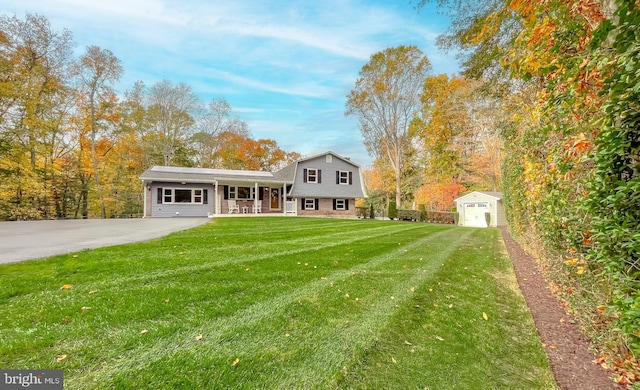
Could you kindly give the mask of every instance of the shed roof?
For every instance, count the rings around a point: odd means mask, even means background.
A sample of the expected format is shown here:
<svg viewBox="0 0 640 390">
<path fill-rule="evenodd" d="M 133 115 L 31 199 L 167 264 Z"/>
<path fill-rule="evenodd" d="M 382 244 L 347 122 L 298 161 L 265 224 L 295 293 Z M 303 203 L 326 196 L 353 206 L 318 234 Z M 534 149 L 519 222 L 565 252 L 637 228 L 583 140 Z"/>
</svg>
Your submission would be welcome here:
<svg viewBox="0 0 640 390">
<path fill-rule="evenodd" d="M 498 200 L 502 200 L 503 196 L 502 192 L 479 191 L 478 191 L 474 191 L 472 192 L 464 195 L 454 200 L 456 202 L 463 199 L 471 196 L 475 194 L 480 194 L 492 197 Z"/>
</svg>

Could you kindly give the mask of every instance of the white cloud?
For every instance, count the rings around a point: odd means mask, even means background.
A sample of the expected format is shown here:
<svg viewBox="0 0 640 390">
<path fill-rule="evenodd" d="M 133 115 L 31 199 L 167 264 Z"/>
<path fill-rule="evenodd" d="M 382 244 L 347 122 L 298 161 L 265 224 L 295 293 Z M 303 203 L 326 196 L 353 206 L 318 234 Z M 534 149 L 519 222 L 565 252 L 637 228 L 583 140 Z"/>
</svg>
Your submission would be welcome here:
<svg viewBox="0 0 640 390">
<path fill-rule="evenodd" d="M 282 94 L 316 98 L 329 98 L 335 96 L 332 90 L 311 81 L 305 82 L 300 82 L 293 85 L 281 85 L 277 83 L 259 80 L 238 75 L 225 71 L 209 68 L 207 71 L 208 76 L 214 79 L 221 79 L 239 86 L 246 87 L 256 90 L 272 92 Z"/>
<path fill-rule="evenodd" d="M 22 15 L 27 11 L 39 13 L 48 18 L 56 29 L 68 28 L 72 32 L 81 52 L 87 45 L 97 45 L 112 51 L 123 63 L 125 74 L 118 89 L 121 93 L 139 79 L 150 85 L 163 79 L 187 83 L 206 101 L 213 97 L 226 97 L 241 119 L 246 119 L 255 135 L 287 144 L 290 149 L 308 153 L 315 152 L 314 147 L 326 147 L 338 153 L 343 149 L 353 148 L 352 159 L 363 151 L 357 124 L 343 116 L 345 100 L 361 69 L 373 53 L 402 44 L 416 44 L 427 54 L 436 73 L 454 73 L 457 67 L 452 55 L 445 55 L 435 49 L 435 37 L 443 28 L 443 21 L 426 12 L 416 13 L 410 1 L 364 0 L 259 0 L 227 1 L 193 0 L 21 0 L 20 5 L 0 4 L 0 12 Z"/>
</svg>

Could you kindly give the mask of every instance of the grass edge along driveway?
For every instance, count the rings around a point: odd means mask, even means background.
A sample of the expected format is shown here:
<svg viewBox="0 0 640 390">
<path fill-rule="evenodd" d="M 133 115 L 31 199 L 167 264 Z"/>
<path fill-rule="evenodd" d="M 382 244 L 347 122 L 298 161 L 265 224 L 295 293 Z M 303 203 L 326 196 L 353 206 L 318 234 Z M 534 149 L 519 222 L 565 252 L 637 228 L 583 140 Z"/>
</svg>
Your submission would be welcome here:
<svg viewBox="0 0 640 390">
<path fill-rule="evenodd" d="M 498 230 L 384 221 L 275 217 L 271 218 L 233 218 L 214 220 L 206 225 L 149 242 L 90 250 L 29 262 L 0 266 L 0 369 L 63 369 L 68 388 L 233 388 L 259 389 L 322 388 L 369 388 L 472 389 L 505 388 L 547 389 L 556 387 L 532 319 L 520 292 Z"/>
</svg>

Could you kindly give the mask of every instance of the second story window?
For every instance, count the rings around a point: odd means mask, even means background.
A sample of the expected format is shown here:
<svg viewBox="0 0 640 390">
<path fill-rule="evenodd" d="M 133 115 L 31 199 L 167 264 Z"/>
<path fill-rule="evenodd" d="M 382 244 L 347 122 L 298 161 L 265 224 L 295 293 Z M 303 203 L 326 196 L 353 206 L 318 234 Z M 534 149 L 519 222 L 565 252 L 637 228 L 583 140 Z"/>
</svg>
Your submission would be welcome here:
<svg viewBox="0 0 640 390">
<path fill-rule="evenodd" d="M 303 173 L 304 175 L 304 182 L 307 183 L 321 183 L 321 170 L 318 169 L 306 168 Z"/>
<path fill-rule="evenodd" d="M 352 172 L 348 171 L 336 171 L 336 184 L 348 185 L 352 184 Z"/>
</svg>

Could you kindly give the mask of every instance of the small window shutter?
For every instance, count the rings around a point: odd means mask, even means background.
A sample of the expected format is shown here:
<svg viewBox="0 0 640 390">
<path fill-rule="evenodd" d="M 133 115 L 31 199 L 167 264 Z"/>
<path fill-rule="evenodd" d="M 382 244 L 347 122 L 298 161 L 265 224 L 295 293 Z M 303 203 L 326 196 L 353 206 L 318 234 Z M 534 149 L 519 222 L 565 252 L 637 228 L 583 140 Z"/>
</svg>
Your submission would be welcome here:
<svg viewBox="0 0 640 390">
<path fill-rule="evenodd" d="M 305 198 L 301 198 L 301 210 L 305 210 Z"/>
<path fill-rule="evenodd" d="M 202 191 L 203 196 L 202 200 L 203 204 L 208 204 L 208 191 L 207 189 L 203 189 L 203 193 Z"/>
<path fill-rule="evenodd" d="M 265 187 L 258 187 L 259 195 L 258 193 L 259 197 L 259 200 L 263 200 L 264 198 L 264 191 Z"/>
<path fill-rule="evenodd" d="M 336 210 L 337 208 L 337 199 L 333 199 L 333 210 Z"/>
<path fill-rule="evenodd" d="M 157 202 L 158 204 L 162 204 L 163 202 L 163 189 L 161 188 L 157 188 Z"/>
<path fill-rule="evenodd" d="M 303 182 L 306 183 L 307 183 L 307 171 L 306 167 L 303 171 Z"/>
<path fill-rule="evenodd" d="M 224 186 L 224 198 L 225 200 L 229 199 L 229 186 Z"/>
<path fill-rule="evenodd" d="M 315 210 L 319 210 L 319 199 L 315 199 Z"/>
<path fill-rule="evenodd" d="M 317 171 L 317 183 L 321 183 L 321 171 L 319 168 Z"/>
<path fill-rule="evenodd" d="M 349 210 L 349 199 L 345 199 L 345 210 Z"/>
<path fill-rule="evenodd" d="M 352 185 L 353 177 L 352 179 L 353 175 L 351 171 L 349 171 L 349 172 L 349 185 Z"/>
<path fill-rule="evenodd" d="M 336 184 L 340 184 L 340 172 L 338 171 L 336 171 Z"/>
</svg>

